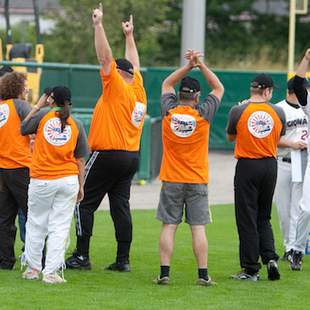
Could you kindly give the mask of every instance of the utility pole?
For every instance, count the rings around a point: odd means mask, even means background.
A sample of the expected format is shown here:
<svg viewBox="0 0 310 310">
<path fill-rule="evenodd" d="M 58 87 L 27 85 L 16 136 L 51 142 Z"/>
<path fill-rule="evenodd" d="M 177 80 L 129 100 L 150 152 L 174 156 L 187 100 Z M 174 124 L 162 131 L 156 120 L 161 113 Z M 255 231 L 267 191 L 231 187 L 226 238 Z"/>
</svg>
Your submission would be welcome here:
<svg viewBox="0 0 310 310">
<path fill-rule="evenodd" d="M 182 33 L 181 50 L 180 61 L 181 65 L 185 64 L 184 55 L 187 49 L 193 49 L 204 53 L 205 49 L 205 38 L 206 18 L 205 20 L 206 12 L 206 0 L 183 0 L 182 26 Z"/>
<path fill-rule="evenodd" d="M 290 0 L 289 24 L 289 29 L 288 50 L 288 73 L 294 73 L 295 53 L 295 43 L 296 21 L 296 15 L 299 14 L 307 14 L 308 10 L 308 0 Z M 298 2 L 298 7 L 297 5 Z"/>
</svg>

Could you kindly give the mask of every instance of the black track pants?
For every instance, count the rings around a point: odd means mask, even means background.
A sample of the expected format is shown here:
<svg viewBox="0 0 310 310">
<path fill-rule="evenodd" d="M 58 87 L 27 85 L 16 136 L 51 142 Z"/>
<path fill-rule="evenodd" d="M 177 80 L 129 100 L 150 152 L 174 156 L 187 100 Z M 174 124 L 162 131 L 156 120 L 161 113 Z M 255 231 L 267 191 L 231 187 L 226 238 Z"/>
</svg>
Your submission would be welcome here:
<svg viewBox="0 0 310 310">
<path fill-rule="evenodd" d="M 272 202 L 277 176 L 277 161 L 273 158 L 265 158 L 261 159 L 239 159 L 236 166 L 234 183 L 235 195 L 235 214 L 239 237 L 239 245 L 240 263 L 241 267 L 246 269 L 247 272 L 254 273 L 260 269 L 259 256 L 261 257 L 263 264 L 267 264 L 270 259 L 278 260 L 278 256 L 275 252 L 274 240 L 272 228 L 270 221 L 271 217 Z"/>
<path fill-rule="evenodd" d="M 116 151 L 99 151 L 92 154 L 86 166 L 86 176 L 84 190 L 85 194 L 84 199 L 76 208 L 77 226 L 77 252 L 81 255 L 88 256 L 89 250 L 89 241 L 92 234 L 94 218 L 94 213 L 97 209 L 106 193 L 108 194 L 110 205 L 110 211 L 113 221 L 115 229 L 115 235 L 118 245 L 116 262 L 125 262 L 129 261 L 129 254 L 132 237 L 132 223 L 129 203 L 131 182 L 138 168 L 139 162 L 139 157 L 138 152 Z"/>
<path fill-rule="evenodd" d="M 0 262 L 1 268 L 5 268 L 12 269 L 16 261 L 15 256 L 14 247 L 16 232 L 15 220 L 20 208 L 26 217 L 27 215 L 28 186 L 30 181 L 28 168 L 8 169 L 0 169 Z"/>
</svg>

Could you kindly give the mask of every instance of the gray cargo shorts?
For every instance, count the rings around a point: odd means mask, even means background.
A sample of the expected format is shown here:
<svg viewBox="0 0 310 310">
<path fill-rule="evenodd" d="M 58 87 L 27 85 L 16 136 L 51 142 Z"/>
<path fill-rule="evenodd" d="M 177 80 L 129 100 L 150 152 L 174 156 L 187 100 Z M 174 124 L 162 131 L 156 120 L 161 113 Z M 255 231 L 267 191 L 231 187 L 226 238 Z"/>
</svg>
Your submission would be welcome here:
<svg viewBox="0 0 310 310">
<path fill-rule="evenodd" d="M 185 222 L 191 225 L 204 225 L 212 222 L 211 215 L 208 204 L 208 184 L 173 183 L 171 182 L 162 182 L 162 185 L 159 204 L 157 212 L 157 219 L 161 221 L 165 224 L 180 224 L 182 221 L 184 208 L 185 210 Z"/>
</svg>

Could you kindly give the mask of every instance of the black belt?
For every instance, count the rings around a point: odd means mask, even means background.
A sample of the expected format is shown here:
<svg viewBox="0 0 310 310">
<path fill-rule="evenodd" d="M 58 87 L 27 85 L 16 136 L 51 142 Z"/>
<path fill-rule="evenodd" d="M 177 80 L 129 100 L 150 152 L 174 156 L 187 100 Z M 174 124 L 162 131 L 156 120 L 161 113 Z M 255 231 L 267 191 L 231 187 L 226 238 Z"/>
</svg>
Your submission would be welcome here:
<svg viewBox="0 0 310 310">
<path fill-rule="evenodd" d="M 285 157 L 283 157 L 282 160 L 284 162 L 291 163 L 291 158 Z"/>
</svg>

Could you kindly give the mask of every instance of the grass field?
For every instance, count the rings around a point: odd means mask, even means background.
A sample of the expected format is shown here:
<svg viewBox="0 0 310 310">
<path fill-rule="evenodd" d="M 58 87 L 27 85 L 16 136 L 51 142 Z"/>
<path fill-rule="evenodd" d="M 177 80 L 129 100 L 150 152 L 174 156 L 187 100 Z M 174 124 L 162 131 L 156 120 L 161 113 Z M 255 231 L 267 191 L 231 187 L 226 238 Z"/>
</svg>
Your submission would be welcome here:
<svg viewBox="0 0 310 310">
<path fill-rule="evenodd" d="M 159 286 L 152 284 L 152 280 L 159 272 L 158 241 L 160 229 L 160 223 L 154 219 L 156 210 L 146 211 L 133 211 L 134 231 L 134 240 L 131 259 L 132 272 L 123 274 L 104 271 L 102 267 L 114 261 L 115 247 L 114 232 L 110 216 L 106 211 L 97 212 L 96 217 L 94 236 L 91 244 L 91 250 L 93 269 L 89 271 L 74 271 L 66 270 L 65 276 L 68 281 L 65 285 L 48 286 L 40 281 L 22 281 L 18 263 L 14 271 L 0 271 L 0 309 L 155 309 L 265 309 L 310 309 L 310 256 L 304 258 L 304 268 L 302 272 L 293 272 L 289 270 L 287 263 L 280 262 L 282 280 L 274 282 L 268 281 L 265 266 L 261 271 L 261 280 L 257 282 L 240 282 L 229 279 L 230 274 L 239 271 L 238 256 L 238 246 L 233 207 L 228 205 L 212 207 L 214 224 L 208 226 L 207 231 L 209 242 L 209 269 L 211 277 L 219 284 L 215 287 L 200 287 L 195 284 L 196 278 L 196 269 L 191 247 L 190 233 L 186 224 L 181 225 L 177 234 L 175 252 L 171 272 L 171 284 L 167 286 Z M 279 230 L 276 215 L 273 222 L 279 253 L 282 254 Z M 73 248 L 75 241 L 73 228 L 70 252 Z M 18 243 L 17 249 L 21 248 Z"/>
</svg>

